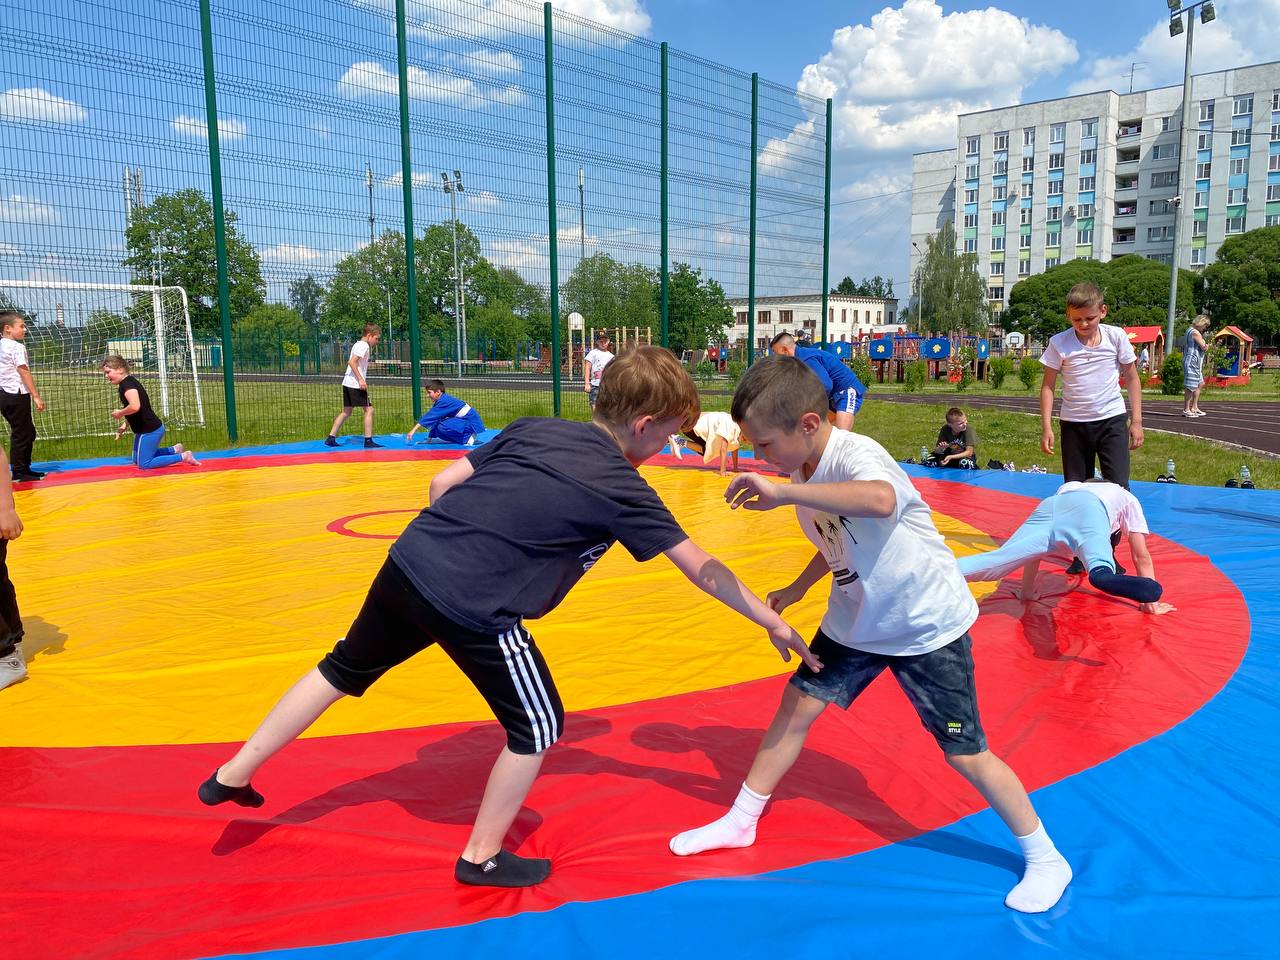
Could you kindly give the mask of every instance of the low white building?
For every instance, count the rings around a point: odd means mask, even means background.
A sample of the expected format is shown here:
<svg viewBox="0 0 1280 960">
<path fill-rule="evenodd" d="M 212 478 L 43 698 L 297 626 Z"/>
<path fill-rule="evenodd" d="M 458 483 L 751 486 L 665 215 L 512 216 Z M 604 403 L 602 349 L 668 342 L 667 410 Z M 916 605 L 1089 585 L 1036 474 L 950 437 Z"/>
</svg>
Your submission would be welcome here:
<svg viewBox="0 0 1280 960">
<path fill-rule="evenodd" d="M 782 332 L 803 333 L 805 338 L 815 342 L 822 340 L 821 316 L 822 294 L 756 297 L 756 319 L 754 332 L 757 350 L 766 349 L 774 336 Z M 850 342 L 896 323 L 898 300 L 830 294 L 828 298 L 827 342 Z M 748 330 L 747 299 L 728 300 L 736 319 L 728 334 L 729 342 L 736 345 L 745 341 Z"/>
</svg>

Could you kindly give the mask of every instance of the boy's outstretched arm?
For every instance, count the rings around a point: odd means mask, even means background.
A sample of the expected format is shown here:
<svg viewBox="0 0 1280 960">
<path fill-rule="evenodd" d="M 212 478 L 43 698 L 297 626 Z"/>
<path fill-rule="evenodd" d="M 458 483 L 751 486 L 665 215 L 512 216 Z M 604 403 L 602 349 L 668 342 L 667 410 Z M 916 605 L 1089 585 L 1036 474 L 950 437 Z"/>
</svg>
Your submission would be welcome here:
<svg viewBox="0 0 1280 960">
<path fill-rule="evenodd" d="M 780 484 L 754 472 L 735 476 L 725 493 L 725 498 L 732 508 L 743 507 L 750 510 L 768 510 L 787 505 L 800 506 L 848 517 L 891 517 L 897 508 L 896 494 L 891 484 L 882 480 L 860 481 L 854 480 L 822 484 Z"/>
<path fill-rule="evenodd" d="M 1052 422 L 1052 412 L 1058 371 L 1049 367 L 1044 368 L 1040 394 L 1040 405 L 1042 436 L 1041 443 L 1041 451 L 1050 456 L 1054 453 L 1054 438 Z"/>
<path fill-rule="evenodd" d="M 1128 537 L 1131 553 L 1134 559 L 1135 573 L 1139 576 L 1154 580 L 1155 576 L 1154 564 L 1147 547 L 1145 534 L 1134 532 L 1129 532 Z M 1144 612 L 1158 615 L 1176 611 L 1176 607 L 1166 602 L 1159 601 L 1152 603 L 1143 603 L 1139 606 Z"/>
<path fill-rule="evenodd" d="M 469 459 L 464 457 L 452 462 L 432 479 L 429 486 L 429 501 L 434 504 L 443 494 L 456 485 L 463 482 L 473 474 L 474 470 Z"/>
<path fill-rule="evenodd" d="M 786 662 L 790 661 L 792 652 L 796 653 L 807 666 L 816 671 L 821 669 L 821 663 L 809 650 L 803 638 L 749 590 L 729 568 L 687 538 L 664 554 L 695 586 L 768 631 L 770 640 Z"/>
<path fill-rule="evenodd" d="M 766 604 L 780 614 L 788 607 L 802 599 L 811 587 L 830 574 L 830 567 L 821 551 L 816 551 L 813 557 L 792 583 L 782 589 L 770 592 L 766 599 Z"/>
</svg>

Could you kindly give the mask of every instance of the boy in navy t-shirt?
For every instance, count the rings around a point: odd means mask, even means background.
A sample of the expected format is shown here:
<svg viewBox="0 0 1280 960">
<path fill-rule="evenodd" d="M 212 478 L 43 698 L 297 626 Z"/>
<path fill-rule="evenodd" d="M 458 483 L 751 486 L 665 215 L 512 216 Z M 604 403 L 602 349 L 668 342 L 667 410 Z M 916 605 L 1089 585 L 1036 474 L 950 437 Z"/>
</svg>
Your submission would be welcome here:
<svg viewBox="0 0 1280 960">
<path fill-rule="evenodd" d="M 199 797 L 208 806 L 228 801 L 255 808 L 265 802 L 249 780 L 264 762 L 299 735 L 342 695 L 360 696 L 385 672 L 435 642 L 465 672 L 507 731 L 507 744 L 495 763 L 469 839 L 455 866 L 455 878 L 465 884 L 512 887 L 535 885 L 550 876 L 550 860 L 526 859 L 502 849 L 502 843 L 540 768 L 544 752 L 561 736 L 565 713 L 549 669 L 523 622 L 549 613 L 616 540 L 641 562 L 663 554 L 698 587 L 764 628 L 785 661 L 793 651 L 816 670 L 821 666 L 801 637 L 745 587 L 731 571 L 692 542 L 636 469 L 699 414 L 697 389 L 674 355 L 659 347 L 643 347 L 609 364 L 591 423 L 534 418 L 515 421 L 496 438 L 446 467 L 430 483 L 431 505 L 410 523 L 392 548 L 347 636 L 283 697 L 240 751 L 200 786 Z"/>
<path fill-rule="evenodd" d="M 448 443 L 474 445 L 477 435 L 485 429 L 483 422 L 478 413 L 467 403 L 445 392 L 445 384 L 440 379 L 432 379 L 425 385 L 432 404 L 405 437 L 407 443 L 411 443 L 414 435 L 420 428 L 426 430 L 428 441 L 435 440 Z"/>
<path fill-rule="evenodd" d="M 840 429 L 852 431 L 856 413 L 860 409 L 867 389 L 854 372 L 837 357 L 827 351 L 811 347 L 798 346 L 793 336 L 784 332 L 774 337 L 770 344 L 771 352 L 779 356 L 792 356 L 802 361 L 818 376 L 828 396 L 828 407 L 832 414 L 834 425 Z"/>
</svg>

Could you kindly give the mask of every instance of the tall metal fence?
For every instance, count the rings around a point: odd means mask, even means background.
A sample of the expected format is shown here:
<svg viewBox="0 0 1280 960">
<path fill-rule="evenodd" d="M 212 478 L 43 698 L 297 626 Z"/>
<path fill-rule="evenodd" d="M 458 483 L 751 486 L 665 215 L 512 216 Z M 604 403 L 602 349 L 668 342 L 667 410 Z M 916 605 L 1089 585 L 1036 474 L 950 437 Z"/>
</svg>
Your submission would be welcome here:
<svg viewBox="0 0 1280 960">
<path fill-rule="evenodd" d="M 496 426 L 528 413 L 586 417 L 581 365 L 584 343 L 602 329 L 624 350 L 638 342 L 662 343 L 688 358 L 734 339 L 745 362 L 755 354 L 754 308 L 739 327 L 725 299 L 826 293 L 830 104 L 597 22 L 516 0 L 143 0 L 126 6 L 99 0 L 0 0 L 0 40 L 9 53 L 0 72 L 0 305 L 27 315 L 34 374 L 49 406 L 36 422 L 47 441 L 38 459 L 111 453 L 113 391 L 97 370 L 105 351 L 128 356 L 145 385 L 157 377 L 200 400 L 167 414 L 189 441 L 205 446 L 323 436 L 340 404 L 339 382 L 351 345 L 371 322 L 382 327 L 369 375 L 378 432 L 405 431 L 429 402 L 422 384 L 438 377 Z"/>
</svg>

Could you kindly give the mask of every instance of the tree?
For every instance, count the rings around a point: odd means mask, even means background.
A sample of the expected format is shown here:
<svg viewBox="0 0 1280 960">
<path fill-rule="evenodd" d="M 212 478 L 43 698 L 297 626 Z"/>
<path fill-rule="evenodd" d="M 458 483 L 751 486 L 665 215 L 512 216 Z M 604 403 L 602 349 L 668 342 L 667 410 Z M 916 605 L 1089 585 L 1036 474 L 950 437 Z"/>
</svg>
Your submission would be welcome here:
<svg viewBox="0 0 1280 960">
<path fill-rule="evenodd" d="M 668 309 L 669 348 L 678 355 L 685 349 L 702 349 L 724 338 L 725 329 L 734 322 L 733 312 L 726 299 L 722 286 L 712 277 L 703 278 L 701 270 L 692 268 L 688 263 L 676 262 L 669 276 Z"/>
<path fill-rule="evenodd" d="M 849 275 L 845 275 L 838 285 L 830 290 L 831 294 L 845 295 L 852 296 L 857 295 L 858 287 Z"/>
<path fill-rule="evenodd" d="M 926 250 L 920 266 L 918 308 L 922 329 L 943 332 L 986 333 L 990 318 L 984 283 L 977 271 L 977 259 L 974 254 L 957 254 L 954 222 L 946 222 L 934 236 L 926 237 Z"/>
<path fill-rule="evenodd" d="M 309 330 L 318 332 L 326 292 L 325 287 L 311 275 L 292 282 L 289 286 L 289 305 L 295 310 Z"/>
<path fill-rule="evenodd" d="M 1212 317 L 1215 325 L 1236 325 L 1255 336 L 1271 338 L 1280 333 L 1280 227 L 1264 227 L 1230 238 L 1218 249 L 1216 262 L 1205 269 L 1203 307 Z"/>
<path fill-rule="evenodd" d="M 311 331 L 298 311 L 283 304 L 274 303 L 260 305 L 238 321 L 235 326 L 236 333 L 244 338 L 273 343 L 283 340 L 297 343 L 307 338 Z"/>
<path fill-rule="evenodd" d="M 887 280 L 879 275 L 869 279 L 865 278 L 859 283 L 855 283 L 850 276 L 845 276 L 836 287 L 831 289 L 832 294 L 884 299 L 890 299 L 894 298 L 892 278 Z"/>
<path fill-rule="evenodd" d="M 376 323 L 386 329 L 389 316 L 402 319 L 408 315 L 404 236 L 400 231 L 386 230 L 375 241 L 336 262 L 321 313 L 321 331 L 328 337 L 353 340 L 358 338 L 365 324 Z"/>
<path fill-rule="evenodd" d="M 565 316 L 571 312 L 582 313 L 588 327 L 601 328 L 638 326 L 656 328 L 660 322 L 658 298 L 658 281 L 655 271 L 639 264 L 623 264 L 604 253 L 597 253 L 578 262 L 562 289 Z"/>
<path fill-rule="evenodd" d="M 123 262 L 140 282 L 179 286 L 187 291 L 193 330 L 198 336 L 216 335 L 220 327 L 213 214 L 212 204 L 198 189 L 190 188 L 169 194 L 161 194 L 151 203 L 134 209 L 125 235 L 127 252 Z M 255 250 L 236 228 L 237 217 L 233 210 L 225 210 L 225 220 L 230 313 L 234 321 L 264 302 L 265 291 L 259 258 Z"/>
</svg>

